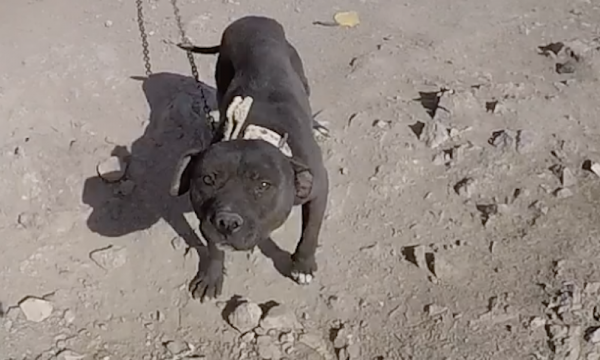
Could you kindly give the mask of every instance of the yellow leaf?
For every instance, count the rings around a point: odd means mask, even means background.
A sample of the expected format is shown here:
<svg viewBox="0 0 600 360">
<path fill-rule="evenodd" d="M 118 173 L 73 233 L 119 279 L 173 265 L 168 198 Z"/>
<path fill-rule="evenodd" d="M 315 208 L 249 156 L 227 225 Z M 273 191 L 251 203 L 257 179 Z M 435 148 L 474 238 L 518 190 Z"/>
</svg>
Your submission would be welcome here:
<svg viewBox="0 0 600 360">
<path fill-rule="evenodd" d="M 353 27 L 359 24 L 360 23 L 359 18 L 358 12 L 354 11 L 348 11 L 346 12 L 339 12 L 334 15 L 334 19 L 337 24 L 341 26 L 348 27 Z"/>
</svg>

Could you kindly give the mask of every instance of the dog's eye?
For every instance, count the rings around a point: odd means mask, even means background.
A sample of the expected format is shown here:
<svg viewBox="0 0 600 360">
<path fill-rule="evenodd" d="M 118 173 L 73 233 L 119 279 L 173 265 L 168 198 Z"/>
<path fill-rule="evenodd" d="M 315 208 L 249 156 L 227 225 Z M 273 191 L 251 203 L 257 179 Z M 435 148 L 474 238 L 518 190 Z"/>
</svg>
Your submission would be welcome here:
<svg viewBox="0 0 600 360">
<path fill-rule="evenodd" d="M 209 185 L 214 185 L 215 179 L 214 181 L 214 176 L 209 175 L 205 175 L 202 179 L 205 184 L 211 186 Z"/>
<path fill-rule="evenodd" d="M 272 185 L 267 182 L 263 181 L 264 182 L 261 182 L 259 187 L 260 187 L 261 190 L 265 190 L 269 188 Z"/>
</svg>

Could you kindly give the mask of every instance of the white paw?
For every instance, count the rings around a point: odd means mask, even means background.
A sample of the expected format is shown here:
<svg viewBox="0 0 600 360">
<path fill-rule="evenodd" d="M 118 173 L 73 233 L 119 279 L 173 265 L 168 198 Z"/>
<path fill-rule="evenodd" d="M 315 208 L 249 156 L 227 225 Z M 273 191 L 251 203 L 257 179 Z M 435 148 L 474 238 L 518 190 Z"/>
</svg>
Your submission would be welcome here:
<svg viewBox="0 0 600 360">
<path fill-rule="evenodd" d="M 314 277 L 312 274 L 307 274 L 296 272 L 292 272 L 291 276 L 293 280 L 297 283 L 301 285 L 306 285 L 310 284 Z"/>
</svg>

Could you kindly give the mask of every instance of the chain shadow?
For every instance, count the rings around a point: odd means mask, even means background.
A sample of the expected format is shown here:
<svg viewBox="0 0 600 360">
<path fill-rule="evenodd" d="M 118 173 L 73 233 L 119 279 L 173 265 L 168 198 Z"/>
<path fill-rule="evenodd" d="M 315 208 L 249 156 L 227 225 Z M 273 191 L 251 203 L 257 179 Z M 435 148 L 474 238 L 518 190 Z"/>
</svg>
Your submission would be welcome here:
<svg viewBox="0 0 600 360">
<path fill-rule="evenodd" d="M 176 163 L 182 153 L 192 147 L 209 147 L 213 136 L 212 129 L 203 113 L 200 90 L 194 78 L 170 73 L 158 73 L 142 78 L 133 78 L 142 81 L 142 87 L 150 108 L 149 121 L 142 135 L 131 144 L 130 153 L 125 146 L 117 146 L 113 151 L 114 155 L 128 158 L 129 165 L 125 179 L 118 183 L 107 183 L 97 176 L 89 178 L 85 181 L 82 197 L 82 201 L 93 209 L 87 221 L 88 228 L 93 232 L 108 237 L 118 237 L 139 231 L 147 230 L 162 219 L 168 223 L 190 248 L 196 249 L 201 260 L 206 257 L 206 251 L 197 234 L 183 215 L 192 211 L 187 195 L 177 198 L 169 196 L 169 188 Z M 201 83 L 210 108 L 215 109 L 215 89 Z"/>
</svg>

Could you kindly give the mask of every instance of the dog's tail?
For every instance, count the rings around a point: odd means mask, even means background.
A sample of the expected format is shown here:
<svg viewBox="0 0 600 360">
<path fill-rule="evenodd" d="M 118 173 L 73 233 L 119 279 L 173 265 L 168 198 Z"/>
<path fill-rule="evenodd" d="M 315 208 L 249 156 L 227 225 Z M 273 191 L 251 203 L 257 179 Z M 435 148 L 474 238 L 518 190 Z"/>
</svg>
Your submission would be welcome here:
<svg viewBox="0 0 600 360">
<path fill-rule="evenodd" d="M 220 45 L 209 47 L 200 47 L 189 44 L 179 43 L 177 46 L 182 49 L 188 51 L 195 53 L 204 54 L 218 54 L 220 50 Z"/>
</svg>

